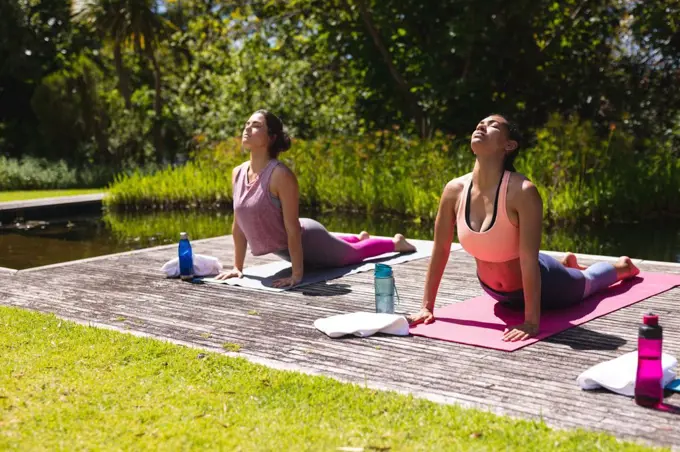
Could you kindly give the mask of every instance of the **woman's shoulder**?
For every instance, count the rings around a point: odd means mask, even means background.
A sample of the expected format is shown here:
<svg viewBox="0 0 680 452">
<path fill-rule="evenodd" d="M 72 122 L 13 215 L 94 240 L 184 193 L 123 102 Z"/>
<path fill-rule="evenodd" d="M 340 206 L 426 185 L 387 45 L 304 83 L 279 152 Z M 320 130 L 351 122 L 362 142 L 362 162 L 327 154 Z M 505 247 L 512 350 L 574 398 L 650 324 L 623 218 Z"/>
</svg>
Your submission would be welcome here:
<svg viewBox="0 0 680 452">
<path fill-rule="evenodd" d="M 283 176 L 285 177 L 286 175 L 293 176 L 295 175 L 292 169 L 283 162 L 279 160 L 276 160 L 276 162 L 272 171 L 272 176 L 273 176 L 278 173 L 279 177 Z"/>
<path fill-rule="evenodd" d="M 234 183 L 239 173 L 243 170 L 247 170 L 249 163 L 249 159 L 233 168 L 232 173 L 232 183 Z"/>
<path fill-rule="evenodd" d="M 463 192 L 465 187 L 472 177 L 472 172 L 464 175 L 457 177 L 449 181 L 444 188 L 441 202 L 446 205 L 451 206 L 455 212 L 459 200 Z"/>
<path fill-rule="evenodd" d="M 251 161 L 247 160 L 245 161 L 233 168 L 233 172 L 234 176 L 236 174 L 243 169 L 247 169 L 250 162 Z"/>
<path fill-rule="evenodd" d="M 515 171 L 510 171 L 509 185 L 514 186 L 522 190 L 522 187 L 535 185 L 527 176 L 522 173 Z"/>
<path fill-rule="evenodd" d="M 507 196 L 509 200 L 517 199 L 536 198 L 540 199 L 540 194 L 536 185 L 524 174 L 517 172 L 510 172 L 510 176 L 508 184 Z"/>
<path fill-rule="evenodd" d="M 271 180 L 274 185 L 277 186 L 280 184 L 297 184 L 297 179 L 295 173 L 284 163 L 277 160 L 277 163 L 275 164 L 271 174 Z"/>
<path fill-rule="evenodd" d="M 445 191 L 446 191 L 457 196 L 459 194 L 462 192 L 466 184 L 471 180 L 472 176 L 472 172 L 457 177 L 451 180 L 446 184 Z"/>
</svg>

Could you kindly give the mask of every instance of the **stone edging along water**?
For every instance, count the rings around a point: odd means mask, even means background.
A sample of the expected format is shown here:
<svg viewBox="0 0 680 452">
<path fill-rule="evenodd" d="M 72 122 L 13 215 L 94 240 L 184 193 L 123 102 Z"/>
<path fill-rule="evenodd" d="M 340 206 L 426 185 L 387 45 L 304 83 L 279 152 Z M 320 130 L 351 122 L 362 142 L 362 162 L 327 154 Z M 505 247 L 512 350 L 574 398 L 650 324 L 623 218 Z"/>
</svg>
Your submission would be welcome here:
<svg viewBox="0 0 680 452">
<path fill-rule="evenodd" d="M 100 193 L 55 197 L 31 199 L 27 200 L 0 202 L 0 211 L 16 210 L 41 207 L 50 207 L 63 205 L 84 204 L 100 202 L 104 199 L 105 193 Z"/>
<path fill-rule="evenodd" d="M 20 218 L 24 221 L 51 218 L 61 215 L 82 213 L 87 211 L 96 210 L 101 210 L 105 193 L 101 193 L 45 198 L 18 201 L 0 202 L 0 223 L 11 223 Z"/>
</svg>

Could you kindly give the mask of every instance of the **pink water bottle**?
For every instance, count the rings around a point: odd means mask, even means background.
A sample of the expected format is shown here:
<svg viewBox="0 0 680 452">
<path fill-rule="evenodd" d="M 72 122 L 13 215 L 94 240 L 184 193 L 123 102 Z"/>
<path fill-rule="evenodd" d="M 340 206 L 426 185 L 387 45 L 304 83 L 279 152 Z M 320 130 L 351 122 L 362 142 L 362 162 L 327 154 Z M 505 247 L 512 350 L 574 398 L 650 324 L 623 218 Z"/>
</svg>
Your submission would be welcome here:
<svg viewBox="0 0 680 452">
<path fill-rule="evenodd" d="M 658 316 L 650 313 L 643 316 L 643 324 L 639 326 L 638 349 L 638 361 L 635 388 L 635 402 L 639 405 L 647 407 L 655 407 L 663 401 L 663 389 L 662 382 L 663 378 L 662 363 L 662 327 L 659 325 Z"/>
</svg>

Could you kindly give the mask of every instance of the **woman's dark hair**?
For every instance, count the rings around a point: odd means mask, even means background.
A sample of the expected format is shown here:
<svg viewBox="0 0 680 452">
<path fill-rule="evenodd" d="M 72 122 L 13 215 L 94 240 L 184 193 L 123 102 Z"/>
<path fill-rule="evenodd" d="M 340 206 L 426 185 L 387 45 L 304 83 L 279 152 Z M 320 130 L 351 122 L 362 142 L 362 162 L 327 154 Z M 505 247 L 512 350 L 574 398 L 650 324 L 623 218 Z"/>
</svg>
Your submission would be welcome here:
<svg viewBox="0 0 680 452">
<path fill-rule="evenodd" d="M 517 147 L 512 151 L 506 155 L 504 162 L 504 170 L 515 172 L 514 162 L 519 153 L 521 146 L 522 140 L 522 136 L 519 129 L 518 125 L 509 119 L 506 115 L 500 114 L 493 114 L 492 116 L 497 116 L 501 117 L 507 121 L 505 125 L 507 129 L 509 139 L 517 143 Z"/>
<path fill-rule="evenodd" d="M 277 158 L 280 153 L 288 150 L 291 146 L 291 140 L 287 133 L 283 129 L 283 121 L 274 114 L 267 110 L 261 109 L 254 112 L 262 114 L 265 118 L 269 136 L 273 136 L 275 137 L 268 150 L 271 158 Z"/>
</svg>

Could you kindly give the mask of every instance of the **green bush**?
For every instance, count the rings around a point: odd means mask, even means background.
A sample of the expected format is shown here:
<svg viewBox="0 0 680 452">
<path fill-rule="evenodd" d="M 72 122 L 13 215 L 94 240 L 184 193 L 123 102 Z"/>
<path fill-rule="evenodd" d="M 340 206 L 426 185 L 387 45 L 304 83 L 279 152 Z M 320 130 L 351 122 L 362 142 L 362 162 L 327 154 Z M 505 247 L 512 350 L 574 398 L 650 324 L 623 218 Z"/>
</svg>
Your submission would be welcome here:
<svg viewBox="0 0 680 452">
<path fill-rule="evenodd" d="M 544 127 L 535 131 L 534 146 L 524 151 L 518 163 L 518 169 L 536 183 L 543 197 L 547 217 L 565 222 L 573 222 L 583 218 L 591 218 L 595 220 L 634 220 L 643 216 L 680 214 L 680 205 L 677 201 L 677 195 L 680 191 L 680 161 L 670 139 L 656 143 L 648 142 L 641 144 L 646 153 L 636 148 L 633 137 L 619 131 L 612 125 L 606 139 L 600 138 L 589 122 L 582 121 L 576 116 L 564 118 L 554 114 Z"/>
<path fill-rule="evenodd" d="M 439 195 L 447 180 L 453 174 L 466 172 L 472 161 L 469 156 L 465 157 L 459 152 L 450 152 L 446 137 L 438 136 L 429 141 L 408 139 L 394 133 L 376 132 L 370 137 L 306 141 L 297 139 L 292 150 L 282 155 L 282 159 L 294 170 L 298 178 L 304 204 L 317 207 L 330 207 L 373 212 L 396 212 L 418 217 L 429 217 L 436 213 Z M 163 208 L 182 206 L 231 203 L 231 174 L 234 167 L 249 158 L 241 149 L 238 140 L 229 140 L 202 152 L 181 167 L 171 167 L 148 176 L 137 173 L 117 177 L 109 192 L 108 202 L 110 206 L 128 208 L 150 207 Z"/>
<path fill-rule="evenodd" d="M 77 185 L 76 171 L 68 167 L 65 162 L 61 161 L 54 163 L 49 163 L 45 160 L 28 157 L 21 160 L 11 159 L 0 157 L 0 190 L 9 190 L 43 189 L 66 188 L 73 188 Z"/>
<path fill-rule="evenodd" d="M 116 169 L 102 165 L 92 165 L 79 168 L 69 165 L 65 161 L 61 160 L 55 162 L 44 159 L 40 159 L 32 157 L 25 157 L 20 160 L 0 156 L 0 191 L 60 189 L 77 188 L 97 188 L 104 187 L 111 183 L 116 175 Z M 131 169 L 125 174 L 135 171 L 140 174 L 149 174 L 157 170 L 157 166 L 151 164 L 142 169 Z"/>
<path fill-rule="evenodd" d="M 680 188 L 680 165 L 669 143 L 659 143 L 654 154 L 647 156 L 634 148 L 632 138 L 612 128 L 606 140 L 600 139 L 590 124 L 575 117 L 565 118 L 554 116 L 545 126 L 534 133 L 533 146 L 523 150 L 517 162 L 518 169 L 537 184 L 544 200 L 546 219 L 570 223 L 584 218 L 601 219 L 631 219 L 641 215 L 680 213 L 676 198 Z M 356 211 L 396 213 L 416 218 L 433 219 L 436 214 L 441 191 L 449 180 L 472 170 L 474 159 L 467 143 L 456 143 L 451 137 L 437 134 L 429 140 L 407 138 L 394 131 L 379 131 L 357 137 L 308 140 L 296 140 L 292 149 L 281 157 L 297 174 L 303 205 Z M 231 169 L 249 157 L 240 148 L 239 140 L 228 140 L 203 150 L 184 166 L 166 169 L 149 176 L 138 173 L 117 177 L 110 190 L 108 201 L 112 207 L 133 208 L 148 207 L 163 208 L 192 205 L 207 206 L 231 202 Z"/>
</svg>

